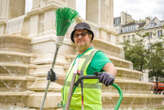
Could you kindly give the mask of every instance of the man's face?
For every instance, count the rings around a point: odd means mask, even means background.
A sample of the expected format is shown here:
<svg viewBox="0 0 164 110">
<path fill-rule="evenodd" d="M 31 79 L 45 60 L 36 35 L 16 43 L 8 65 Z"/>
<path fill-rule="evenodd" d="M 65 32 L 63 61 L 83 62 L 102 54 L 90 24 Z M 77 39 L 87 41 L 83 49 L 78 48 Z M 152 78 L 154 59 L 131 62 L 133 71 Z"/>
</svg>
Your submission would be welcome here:
<svg viewBox="0 0 164 110">
<path fill-rule="evenodd" d="M 74 42 L 77 48 L 80 49 L 80 50 L 89 48 L 91 43 L 91 39 L 92 35 L 87 32 L 89 31 L 85 30 L 76 30 L 74 34 Z"/>
</svg>

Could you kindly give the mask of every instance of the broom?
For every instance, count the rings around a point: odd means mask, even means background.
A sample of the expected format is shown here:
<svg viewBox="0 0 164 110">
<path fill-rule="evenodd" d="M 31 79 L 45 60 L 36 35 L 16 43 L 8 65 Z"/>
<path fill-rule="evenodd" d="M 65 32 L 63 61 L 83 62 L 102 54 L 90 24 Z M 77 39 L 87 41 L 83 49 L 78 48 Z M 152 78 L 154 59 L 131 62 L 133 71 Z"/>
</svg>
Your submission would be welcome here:
<svg viewBox="0 0 164 110">
<path fill-rule="evenodd" d="M 76 16 L 77 18 L 78 12 L 70 8 L 58 8 L 56 11 L 56 35 L 57 37 L 56 48 L 53 60 L 51 67 L 52 70 L 55 64 L 58 51 L 60 46 L 61 46 L 64 39 L 64 37 L 68 29 L 73 22 L 75 18 Z M 48 80 L 47 85 L 46 87 L 44 96 L 41 103 L 40 110 L 43 110 L 44 105 L 48 90 L 50 84 L 50 80 Z M 57 76 L 55 75 L 54 75 L 55 77 Z"/>
</svg>

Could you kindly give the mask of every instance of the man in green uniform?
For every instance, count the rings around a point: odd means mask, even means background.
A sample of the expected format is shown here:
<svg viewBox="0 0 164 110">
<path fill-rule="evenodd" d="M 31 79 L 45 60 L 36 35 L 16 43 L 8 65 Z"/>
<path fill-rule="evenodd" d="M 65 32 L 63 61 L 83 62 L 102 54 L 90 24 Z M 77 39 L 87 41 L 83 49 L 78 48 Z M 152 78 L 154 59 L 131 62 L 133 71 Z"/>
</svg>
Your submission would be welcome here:
<svg viewBox="0 0 164 110">
<path fill-rule="evenodd" d="M 113 84 L 115 77 L 116 73 L 117 73 L 115 68 L 114 66 L 107 56 L 101 51 L 94 49 L 93 44 L 92 46 L 92 41 L 94 37 L 94 34 L 91 29 L 89 25 L 89 24 L 82 22 L 84 23 L 78 23 L 74 28 L 74 29 L 71 34 L 71 39 L 72 41 L 75 45 L 78 52 L 78 54 L 74 60 L 73 61 L 66 75 L 66 77 L 64 85 L 62 91 L 62 99 L 63 97 L 62 103 L 64 107 L 65 107 L 68 96 L 70 84 L 74 72 L 79 72 L 79 75 L 95 75 L 96 72 L 99 72 L 100 76 L 99 79 L 84 79 L 78 87 L 77 87 L 72 96 L 70 107 L 70 110 L 81 110 L 82 107 L 83 109 L 84 110 L 102 110 L 102 104 L 101 87 L 101 83 L 102 83 L 107 86 Z M 48 79 L 52 81 L 56 80 L 55 79 L 53 75 L 56 73 L 52 70 L 51 69 L 48 73 Z"/>
</svg>

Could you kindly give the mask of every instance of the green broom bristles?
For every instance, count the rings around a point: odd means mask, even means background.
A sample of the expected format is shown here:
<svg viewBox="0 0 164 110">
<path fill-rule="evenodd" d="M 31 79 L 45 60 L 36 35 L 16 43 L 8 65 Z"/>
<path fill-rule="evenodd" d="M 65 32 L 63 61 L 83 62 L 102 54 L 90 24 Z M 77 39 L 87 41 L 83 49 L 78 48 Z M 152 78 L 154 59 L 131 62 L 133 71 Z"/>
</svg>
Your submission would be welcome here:
<svg viewBox="0 0 164 110">
<path fill-rule="evenodd" d="M 59 36 L 64 36 L 66 33 L 69 27 L 74 20 L 74 19 L 78 14 L 78 12 L 70 8 L 58 8 L 56 11 L 56 35 Z"/>
</svg>

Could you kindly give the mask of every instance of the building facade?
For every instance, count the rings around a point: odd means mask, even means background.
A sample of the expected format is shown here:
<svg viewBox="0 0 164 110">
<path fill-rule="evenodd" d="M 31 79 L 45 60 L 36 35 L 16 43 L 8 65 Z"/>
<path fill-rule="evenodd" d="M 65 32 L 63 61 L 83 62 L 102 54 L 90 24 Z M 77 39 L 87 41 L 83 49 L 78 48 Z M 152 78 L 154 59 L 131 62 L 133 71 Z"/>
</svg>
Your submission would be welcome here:
<svg viewBox="0 0 164 110">
<path fill-rule="evenodd" d="M 164 20 L 159 20 L 156 16 L 155 18 L 147 17 L 143 20 L 138 20 L 138 21 L 133 19 L 130 15 L 124 12 L 122 12 L 120 17 L 118 17 L 114 18 L 114 25 L 115 29 L 119 35 L 118 34 L 117 41 L 118 43 L 122 43 L 126 40 L 133 42 L 134 39 L 138 39 L 142 36 L 145 36 L 145 40 L 146 44 L 147 45 L 152 42 L 156 42 L 160 37 L 164 35 Z"/>
<path fill-rule="evenodd" d="M 124 12 L 122 12 L 120 17 L 118 17 L 114 18 L 114 26 L 118 34 L 118 36 L 116 40 L 120 46 L 123 42 L 128 40 L 131 44 L 132 43 L 136 40 L 134 39 L 140 39 L 144 37 L 143 41 L 145 46 L 145 48 L 149 49 L 153 48 L 151 46 L 152 44 L 161 40 L 162 40 L 161 37 L 164 36 L 164 20 L 160 20 L 156 17 L 152 18 L 151 17 L 147 17 L 143 20 L 138 20 L 138 21 L 133 19 L 130 15 Z M 151 77 L 150 79 L 146 79 L 144 80 L 154 81 Z M 160 77 L 158 81 L 163 81 Z M 146 73 L 150 72 L 148 71 L 150 70 L 145 70 Z M 145 78 L 148 78 L 148 75 L 147 73 L 147 76 L 143 77 Z"/>
</svg>

